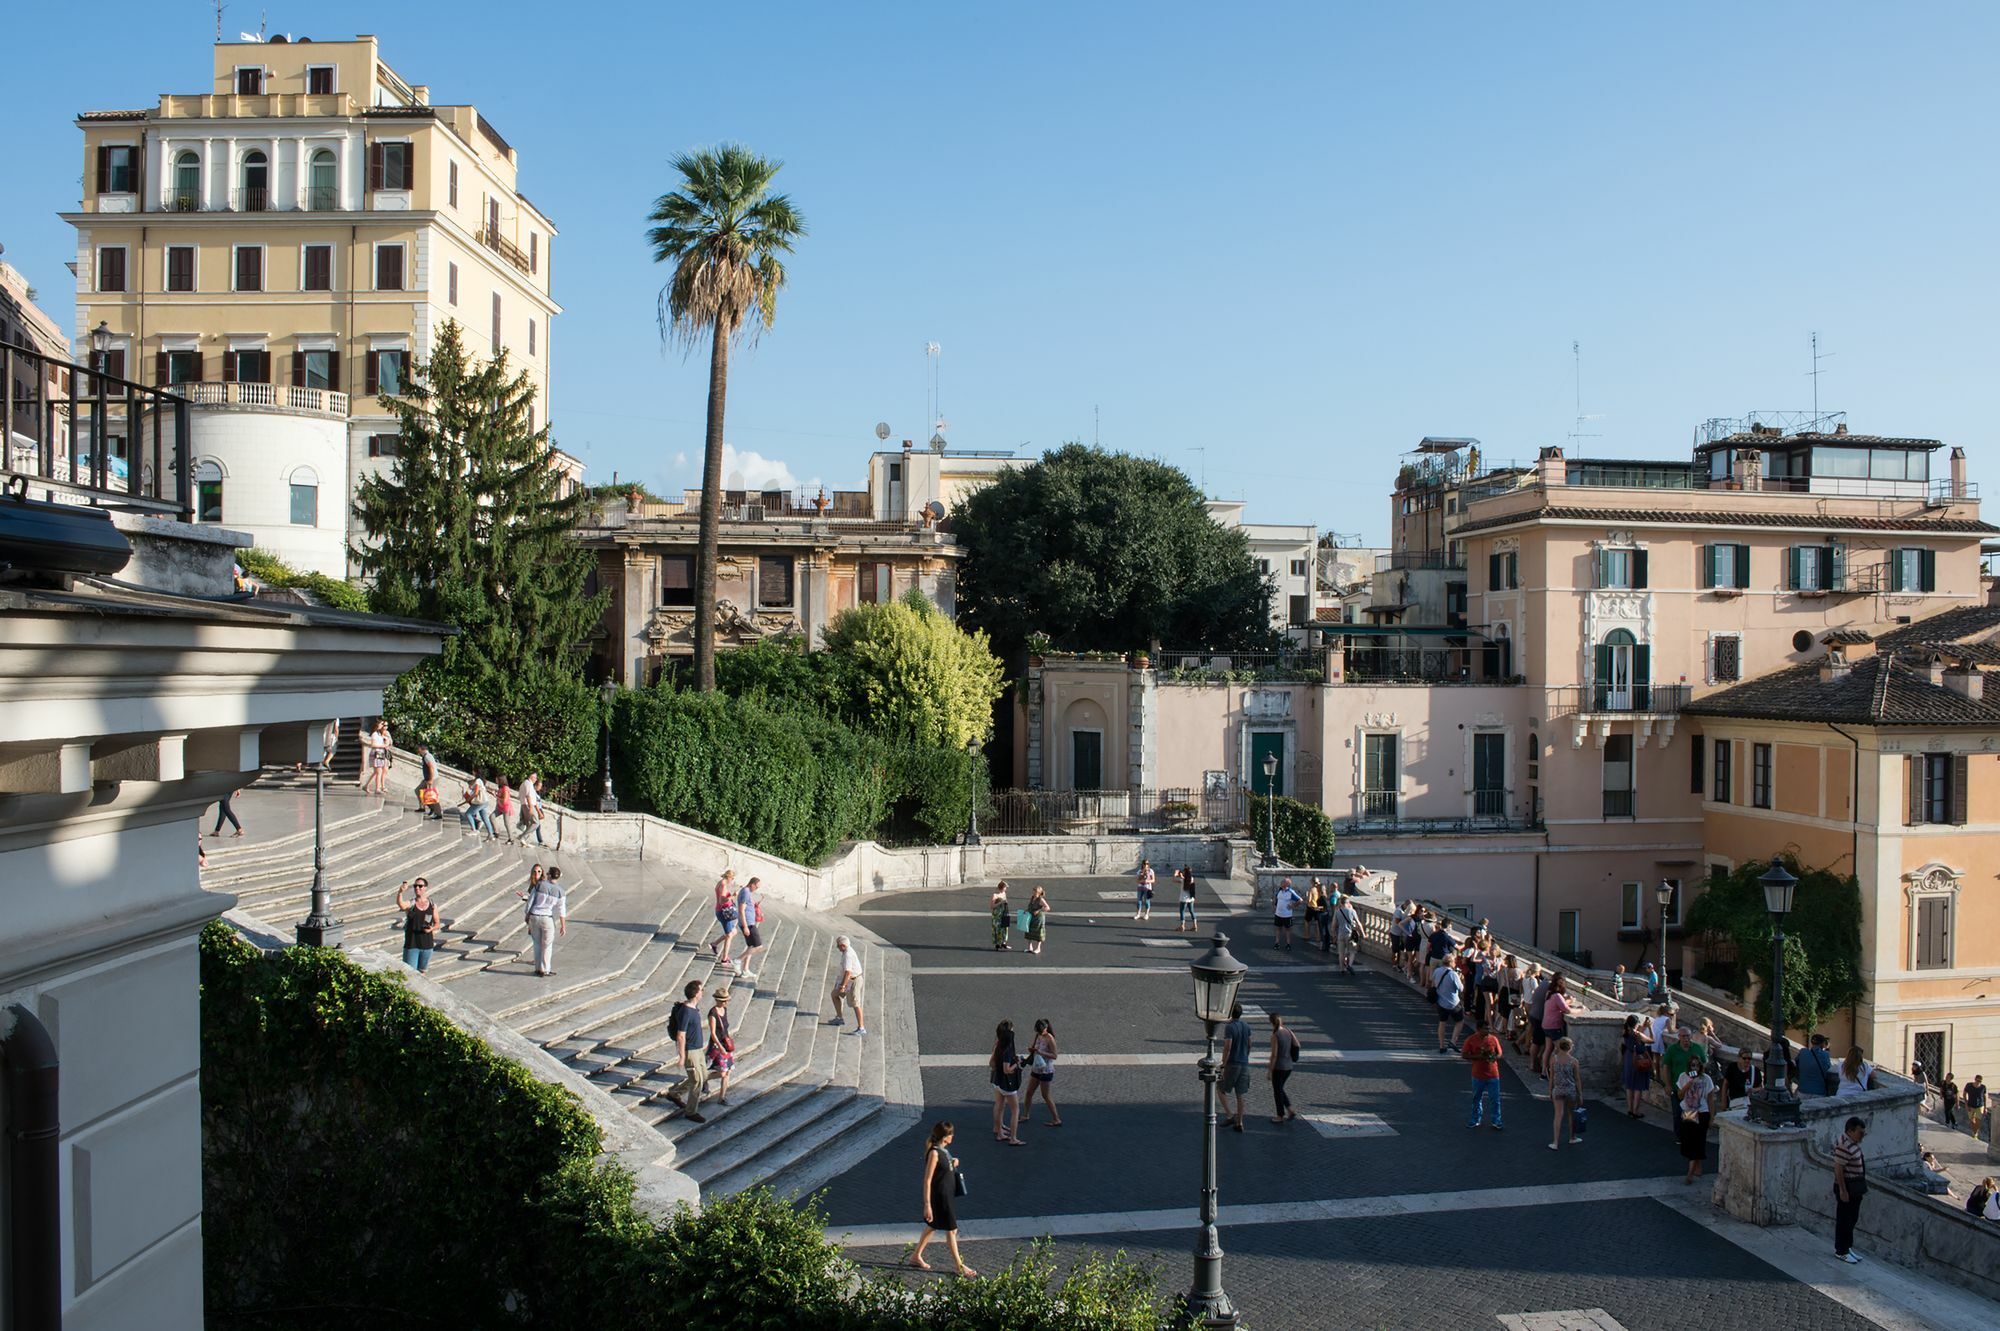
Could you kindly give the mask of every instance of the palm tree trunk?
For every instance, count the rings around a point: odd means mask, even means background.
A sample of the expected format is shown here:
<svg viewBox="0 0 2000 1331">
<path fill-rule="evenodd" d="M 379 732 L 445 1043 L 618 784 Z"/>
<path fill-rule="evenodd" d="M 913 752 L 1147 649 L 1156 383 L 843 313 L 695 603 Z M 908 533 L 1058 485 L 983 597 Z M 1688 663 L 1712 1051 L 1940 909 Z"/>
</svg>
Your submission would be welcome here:
<svg viewBox="0 0 2000 1331">
<path fill-rule="evenodd" d="M 716 320 L 712 330 L 711 371 L 707 407 L 706 435 L 700 515 L 695 608 L 695 665 L 697 689 L 706 692 L 715 690 L 717 571 L 719 559 L 719 531 L 723 478 L 724 421 L 728 375 L 729 339 L 723 320 Z"/>
</svg>

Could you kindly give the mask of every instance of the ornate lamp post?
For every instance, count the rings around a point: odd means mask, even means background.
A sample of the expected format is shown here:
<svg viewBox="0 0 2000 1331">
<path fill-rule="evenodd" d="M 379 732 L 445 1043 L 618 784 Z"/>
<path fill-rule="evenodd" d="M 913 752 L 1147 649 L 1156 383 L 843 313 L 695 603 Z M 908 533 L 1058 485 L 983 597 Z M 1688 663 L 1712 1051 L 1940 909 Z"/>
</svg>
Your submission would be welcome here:
<svg viewBox="0 0 2000 1331">
<path fill-rule="evenodd" d="M 1218 932 L 1209 951 L 1191 964 L 1197 1017 L 1205 1024 L 1206 1052 L 1197 1067 L 1203 1085 L 1204 1109 L 1201 1232 L 1195 1254 L 1194 1281 L 1187 1299 L 1188 1324 L 1211 1331 L 1234 1331 L 1239 1317 L 1221 1284 L 1221 1251 L 1216 1223 L 1218 1187 L 1217 1172 L 1218 1084 L 1219 1068 L 1216 1059 L 1217 1026 L 1229 1019 L 1246 967 L 1228 952 L 1226 935 Z"/>
<path fill-rule="evenodd" d="M 1663 878 L 1656 888 L 1656 899 L 1660 912 L 1660 950 L 1659 971 L 1662 991 L 1670 989 L 1667 952 L 1668 913 L 1671 909 L 1675 893 L 1674 887 Z"/>
<path fill-rule="evenodd" d="M 1277 868 L 1279 863 L 1275 850 L 1275 778 L 1278 767 L 1278 759 L 1274 753 L 1267 753 L 1262 764 L 1262 770 L 1266 778 L 1267 810 L 1267 830 L 1266 845 L 1261 862 L 1262 868 Z"/>
<path fill-rule="evenodd" d="M 601 743 L 601 794 L 599 808 L 601 812 L 617 812 L 618 806 L 614 791 L 611 770 L 611 730 L 613 709 L 619 686 L 615 679 L 607 678 L 600 687 L 603 704 L 603 723 Z"/>
<path fill-rule="evenodd" d="M 976 738 L 967 742 L 966 749 L 974 764 L 969 785 L 968 822 L 964 840 L 965 845 L 981 844 L 977 815 L 979 803 L 980 774 L 979 756 L 982 750 L 979 742 Z"/>
<path fill-rule="evenodd" d="M 1797 880 L 1774 855 L 1770 868 L 1759 879 L 1773 924 L 1770 1046 L 1766 1055 L 1764 1085 L 1752 1091 L 1747 1113 L 1748 1121 L 1774 1127 L 1799 1125 L 1802 1121 L 1798 1098 L 1788 1087 L 1789 1048 L 1783 1013 L 1783 921 L 1792 909 Z"/>
<path fill-rule="evenodd" d="M 333 918 L 331 912 L 331 895 L 324 873 L 323 804 L 326 777 L 338 739 L 339 721 L 335 719 L 327 722 L 322 734 L 322 752 L 315 766 L 313 869 L 308 917 L 295 927 L 298 945 L 340 947 L 344 941 L 343 922 Z"/>
<path fill-rule="evenodd" d="M 90 333 L 93 406 L 91 420 L 91 445 L 90 458 L 93 475 L 85 482 L 107 489 L 110 483 L 108 460 L 103 456 L 108 434 L 105 425 L 106 401 L 106 386 L 103 378 L 112 336 L 106 321 L 101 321 Z M 77 480 L 72 464 L 72 480 Z"/>
</svg>

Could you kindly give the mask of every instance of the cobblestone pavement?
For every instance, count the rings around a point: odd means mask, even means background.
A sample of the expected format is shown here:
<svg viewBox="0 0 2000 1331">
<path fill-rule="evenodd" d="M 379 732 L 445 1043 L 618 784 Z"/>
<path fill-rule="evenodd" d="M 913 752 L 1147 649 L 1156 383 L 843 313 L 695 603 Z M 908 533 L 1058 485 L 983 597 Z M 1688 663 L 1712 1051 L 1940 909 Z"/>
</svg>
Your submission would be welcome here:
<svg viewBox="0 0 2000 1331">
<path fill-rule="evenodd" d="M 1503 1073 L 1504 1131 L 1468 1130 L 1469 1077 L 1462 1061 L 1439 1055 L 1428 1007 L 1386 974 L 1342 975 L 1301 943 L 1289 954 L 1272 948 L 1268 920 L 1231 916 L 1203 883 L 1201 948 L 1219 924 L 1250 971 L 1240 997 L 1253 1010 L 1256 1060 L 1245 1133 L 1221 1132 L 1219 1147 L 1226 1287 L 1256 1331 L 1370 1328 L 1500 1328 L 1502 1315 L 1600 1309 L 1622 1327 L 1842 1331 L 1875 1325 L 1816 1289 L 1834 1270 L 1783 1271 L 1651 1197 L 1680 1190 L 1681 1163 L 1667 1128 L 1596 1105 L 1584 1145 L 1550 1152 L 1550 1107 L 1511 1065 Z M 986 887 L 883 894 L 856 904 L 852 913 L 912 958 L 927 1109 L 923 1123 L 838 1179 L 822 1194 L 833 1234 L 848 1230 L 857 1259 L 893 1266 L 919 1230 L 922 1144 L 930 1122 L 950 1118 L 970 1191 L 958 1208 L 969 1262 L 995 1270 L 1046 1223 L 1063 1258 L 1116 1249 L 1158 1264 L 1164 1291 L 1186 1286 L 1200 1170 L 1200 1087 L 1193 1068 L 1203 1046 L 1187 966 L 1200 952 L 1177 933 L 1170 889 L 1149 922 L 1135 922 L 1126 878 L 1043 880 L 1056 909 L 1044 955 L 991 950 Z M 1055 1093 L 1065 1125 L 1050 1127 L 1040 1104 L 1019 1148 L 994 1141 L 984 1061 L 1000 1018 L 1013 1020 L 1023 1052 L 1036 1017 L 1053 1021 L 1065 1055 L 1099 1055 L 1059 1068 Z M 1300 1034 L 1307 1058 L 1289 1088 L 1301 1114 L 1373 1115 L 1371 1134 L 1323 1133 L 1305 1122 L 1272 1125 L 1270 1083 L 1262 1071 L 1272 1010 Z M 981 1239 L 982 1221 L 1010 1236 Z"/>
</svg>

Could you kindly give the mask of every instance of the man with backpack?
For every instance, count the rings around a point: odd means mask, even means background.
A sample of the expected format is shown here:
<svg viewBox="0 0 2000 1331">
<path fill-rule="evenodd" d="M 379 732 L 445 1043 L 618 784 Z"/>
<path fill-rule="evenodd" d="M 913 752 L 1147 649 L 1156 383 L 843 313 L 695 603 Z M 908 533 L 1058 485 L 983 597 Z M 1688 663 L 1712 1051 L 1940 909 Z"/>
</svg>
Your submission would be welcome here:
<svg viewBox="0 0 2000 1331">
<path fill-rule="evenodd" d="M 1358 913 L 1350 900 L 1343 896 L 1334 914 L 1334 931 L 1337 939 L 1340 968 L 1351 975 L 1354 971 L 1354 964 L 1360 941 L 1361 925 Z"/>
<path fill-rule="evenodd" d="M 1440 961 L 1433 973 L 1432 982 L 1438 1018 L 1439 1054 L 1451 1053 L 1451 1045 L 1464 1018 L 1464 980 L 1447 958 Z"/>
<path fill-rule="evenodd" d="M 700 999 L 703 986 L 700 980 L 690 980 L 684 988 L 685 1000 L 674 1003 L 670 1016 L 670 1026 L 682 1079 L 666 1093 L 668 1099 L 681 1109 L 683 1116 L 695 1123 L 706 1122 L 698 1107 L 705 1087 L 707 1072 L 703 1052 L 705 1038 Z"/>
<path fill-rule="evenodd" d="M 1838 1088 L 1838 1077 L 1828 1049 L 1827 1036 L 1815 1032 L 1811 1037 L 1809 1047 L 1800 1054 L 1797 1066 L 1797 1091 L 1800 1096 L 1832 1096 Z"/>
<path fill-rule="evenodd" d="M 763 946 L 760 928 L 763 916 L 760 903 L 754 893 L 762 881 L 759 877 L 751 876 L 737 892 L 738 928 L 745 942 L 745 950 L 737 964 L 738 979 L 753 982 L 757 977 L 751 967 L 752 958 Z"/>
</svg>

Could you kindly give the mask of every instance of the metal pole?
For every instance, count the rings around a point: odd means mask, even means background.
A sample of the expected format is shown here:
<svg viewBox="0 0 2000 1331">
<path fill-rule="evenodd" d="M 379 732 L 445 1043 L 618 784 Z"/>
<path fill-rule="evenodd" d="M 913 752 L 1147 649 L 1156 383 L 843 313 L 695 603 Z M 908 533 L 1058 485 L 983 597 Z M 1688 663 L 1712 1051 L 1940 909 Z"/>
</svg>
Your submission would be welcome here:
<svg viewBox="0 0 2000 1331">
<path fill-rule="evenodd" d="M 969 790 L 968 824 L 965 836 L 965 844 L 970 845 L 982 844 L 977 817 L 982 770 L 981 756 L 975 744 L 972 750 L 975 765 L 970 775 Z"/>
<path fill-rule="evenodd" d="M 1218 1175 L 1217 1147 L 1219 1070 L 1216 1060 L 1215 1022 L 1206 1022 L 1206 1053 L 1197 1066 L 1204 1093 L 1204 1120 L 1201 1231 L 1195 1256 L 1193 1285 L 1187 1299 L 1188 1323 L 1214 1331 L 1230 1331 L 1237 1326 L 1238 1315 L 1221 1285 L 1222 1251 L 1217 1227 Z"/>
<path fill-rule="evenodd" d="M 1663 993 L 1670 990 L 1667 956 L 1668 903 L 1662 903 L 1660 909 L 1660 976 Z"/>
<path fill-rule="evenodd" d="M 1267 830 L 1266 845 L 1261 867 L 1274 868 L 1278 866 L 1279 862 L 1275 852 L 1275 778 L 1267 775 Z"/>
<path fill-rule="evenodd" d="M 612 713 L 607 698 L 602 735 L 601 758 L 602 780 L 602 792 L 600 803 L 600 812 L 618 812 L 618 805 L 613 786 L 611 766 Z"/>
<path fill-rule="evenodd" d="M 7 1323 L 17 1331 L 58 1331 L 62 1323 L 60 1149 L 60 1064 L 55 1044 L 44 1024 L 22 1004 L 9 1006 L 2 1023 L 12 1028 L 0 1042 L 0 1065 L 5 1065 L 5 1101 L 8 1233 L 6 1242 L 11 1287 L 6 1300 Z"/>
<path fill-rule="evenodd" d="M 300 945 L 340 947 L 343 943 L 344 933 L 340 922 L 332 918 L 330 890 L 326 884 L 324 867 L 323 802 L 325 786 L 326 760 L 324 756 L 315 767 L 313 871 L 310 912 L 306 920 L 297 926 L 297 941 Z"/>
</svg>

